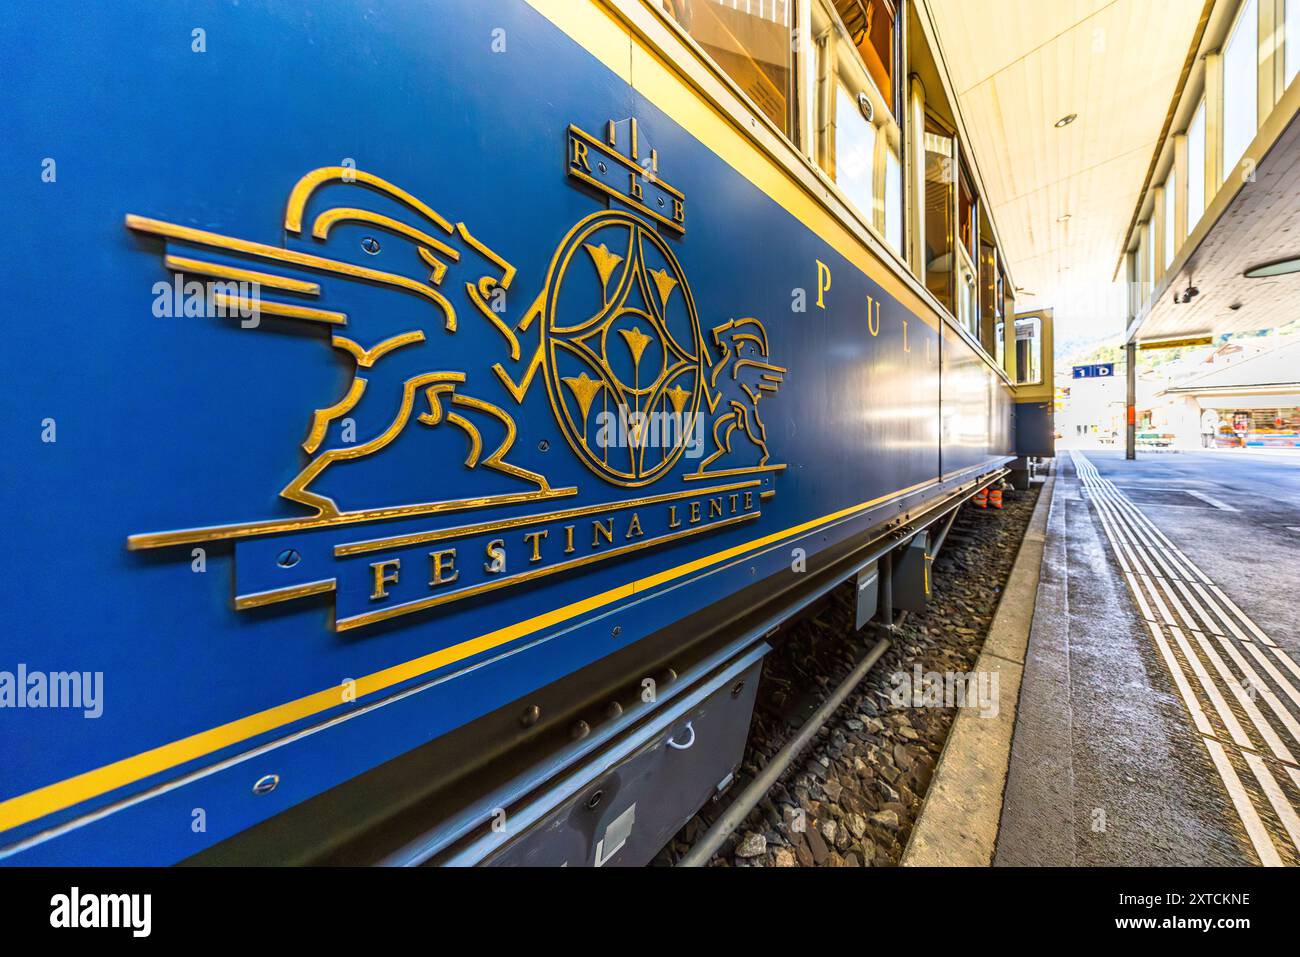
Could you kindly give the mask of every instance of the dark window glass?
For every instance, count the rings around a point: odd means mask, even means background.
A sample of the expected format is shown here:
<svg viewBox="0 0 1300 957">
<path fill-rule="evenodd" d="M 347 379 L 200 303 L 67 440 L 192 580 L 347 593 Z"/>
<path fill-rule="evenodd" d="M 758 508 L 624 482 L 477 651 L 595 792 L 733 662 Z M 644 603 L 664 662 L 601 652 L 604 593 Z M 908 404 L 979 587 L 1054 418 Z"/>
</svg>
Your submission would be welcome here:
<svg viewBox="0 0 1300 957">
<path fill-rule="evenodd" d="M 877 87 L 889 101 L 891 110 L 894 106 L 895 56 L 895 25 L 897 13 L 895 4 L 889 0 L 835 0 L 834 6 L 842 19 L 852 41 Z"/>
<path fill-rule="evenodd" d="M 998 302 L 999 276 L 997 251 L 994 246 L 988 243 L 981 242 L 980 247 L 979 277 L 980 283 L 980 338 L 982 347 L 991 355 L 995 354 L 996 346 L 995 326 L 999 317 Z"/>
<path fill-rule="evenodd" d="M 976 223 L 977 205 L 976 195 L 963 166 L 962 174 L 959 178 L 959 209 L 958 209 L 961 244 L 974 260 L 977 256 L 976 241 L 977 227 Z"/>
</svg>

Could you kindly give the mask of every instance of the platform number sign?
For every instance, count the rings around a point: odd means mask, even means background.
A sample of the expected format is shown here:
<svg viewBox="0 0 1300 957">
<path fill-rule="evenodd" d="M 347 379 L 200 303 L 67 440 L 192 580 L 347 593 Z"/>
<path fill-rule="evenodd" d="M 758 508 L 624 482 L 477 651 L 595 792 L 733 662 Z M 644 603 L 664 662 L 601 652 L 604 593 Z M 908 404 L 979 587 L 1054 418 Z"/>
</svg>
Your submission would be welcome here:
<svg viewBox="0 0 1300 957">
<path fill-rule="evenodd" d="M 1110 363 L 1073 366 L 1073 379 L 1101 378 L 1114 378 L 1115 363 Z"/>
</svg>

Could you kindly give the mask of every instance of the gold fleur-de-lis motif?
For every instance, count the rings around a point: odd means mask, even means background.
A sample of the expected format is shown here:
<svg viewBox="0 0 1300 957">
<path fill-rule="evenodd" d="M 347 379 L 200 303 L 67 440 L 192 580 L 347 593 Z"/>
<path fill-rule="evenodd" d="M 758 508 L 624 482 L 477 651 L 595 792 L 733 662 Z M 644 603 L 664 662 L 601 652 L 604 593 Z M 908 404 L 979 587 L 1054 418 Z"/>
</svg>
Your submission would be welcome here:
<svg viewBox="0 0 1300 957">
<path fill-rule="evenodd" d="M 680 415 L 692 393 L 682 388 L 680 384 L 676 384 L 671 390 L 667 390 L 666 394 L 668 397 L 676 413 Z"/>
<path fill-rule="evenodd" d="M 563 380 L 573 393 L 579 405 L 585 427 L 585 423 L 596 394 L 604 387 L 604 383 L 599 380 L 592 380 L 585 371 L 576 377 L 565 377 Z"/>
<path fill-rule="evenodd" d="M 660 296 L 662 306 L 666 309 L 668 300 L 673 290 L 678 284 L 677 280 L 671 276 L 666 269 L 649 269 L 648 272 L 654 281 Z"/>
<path fill-rule="evenodd" d="M 641 359 L 647 346 L 652 340 L 650 336 L 642 332 L 639 327 L 634 325 L 631 329 L 619 330 L 620 334 L 625 340 L 632 354 L 634 365 L 638 367 Z"/>
<path fill-rule="evenodd" d="M 623 257 L 609 251 L 605 244 L 602 243 L 598 245 L 584 244 L 584 248 L 588 251 L 592 259 L 602 284 L 602 289 L 607 291 L 606 287 L 614 269 L 623 261 Z"/>
</svg>

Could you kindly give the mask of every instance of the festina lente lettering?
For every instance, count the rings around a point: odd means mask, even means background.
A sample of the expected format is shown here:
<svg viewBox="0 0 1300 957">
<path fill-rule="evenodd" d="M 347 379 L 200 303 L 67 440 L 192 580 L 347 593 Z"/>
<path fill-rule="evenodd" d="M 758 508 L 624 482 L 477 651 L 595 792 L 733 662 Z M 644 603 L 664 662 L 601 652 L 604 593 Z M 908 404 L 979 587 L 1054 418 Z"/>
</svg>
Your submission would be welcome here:
<svg viewBox="0 0 1300 957">
<path fill-rule="evenodd" d="M 613 506 L 606 512 L 506 529 L 500 528 L 459 537 L 449 535 L 419 548 L 399 547 L 380 558 L 368 555 L 368 598 L 373 607 L 404 607 L 412 603 L 427 605 L 483 592 L 633 553 L 640 549 L 759 518 L 757 487 L 633 507 Z"/>
</svg>

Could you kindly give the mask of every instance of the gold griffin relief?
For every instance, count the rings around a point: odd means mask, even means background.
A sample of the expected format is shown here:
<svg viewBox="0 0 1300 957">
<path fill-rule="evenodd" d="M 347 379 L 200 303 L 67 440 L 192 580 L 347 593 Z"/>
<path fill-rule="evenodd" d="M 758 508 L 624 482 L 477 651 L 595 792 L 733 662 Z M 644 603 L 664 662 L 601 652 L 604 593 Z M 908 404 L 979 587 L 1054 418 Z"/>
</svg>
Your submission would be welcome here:
<svg viewBox="0 0 1300 957">
<path fill-rule="evenodd" d="M 576 487 L 554 488 L 543 474 L 512 463 L 508 457 L 519 433 L 513 416 L 499 405 L 466 391 L 467 374 L 460 370 L 429 371 L 405 379 L 395 397 L 377 396 L 373 379 L 388 357 L 403 350 L 432 344 L 425 329 L 412 329 L 366 344 L 360 334 L 333 333 L 329 343 L 353 362 L 352 376 L 339 398 L 311 413 L 302 447 L 311 458 L 279 494 L 310 509 L 312 513 L 299 517 L 132 536 L 127 543 L 133 548 L 148 548 L 499 505 L 576 495 Z M 455 307 L 439 288 L 463 253 L 450 243 L 457 240 L 495 267 L 498 273 L 465 281 L 465 293 L 475 309 L 504 340 L 507 356 L 516 361 L 521 351 L 517 334 L 491 306 L 495 293 L 509 289 L 517 274 L 514 266 L 475 237 L 464 223 L 452 224 L 425 203 L 390 182 L 366 171 L 340 167 L 321 167 L 302 177 L 290 192 L 283 224 L 288 233 L 302 234 L 308 203 L 322 186 L 339 183 L 393 199 L 411 212 L 412 223 L 353 205 L 335 205 L 319 213 L 311 223 L 310 237 L 327 245 L 338 224 L 359 223 L 373 226 L 378 234 L 408 243 L 427 272 L 423 275 L 406 275 L 134 215 L 126 217 L 127 227 L 168 241 L 164 263 L 175 271 L 255 283 L 262 288 L 311 297 L 321 296 L 321 283 L 269 271 L 276 266 L 386 286 L 423 297 L 435 309 L 431 333 L 455 334 L 459 325 Z M 531 485 L 529 491 L 350 510 L 312 487 L 332 466 L 373 456 L 414 425 L 432 428 L 449 425 L 464 433 L 468 443 L 465 467 L 489 469 Z M 343 327 L 363 324 L 366 318 L 274 299 L 218 294 L 216 304 L 244 312 Z M 331 428 L 372 398 L 395 402 L 388 425 L 364 441 L 330 447 L 327 438 Z M 189 254 L 195 246 L 217 256 L 256 259 L 260 268 L 247 269 Z M 532 375 L 526 375 L 524 386 L 510 395 L 521 403 Z M 518 327 L 525 332 L 532 321 L 531 310 Z M 172 254 L 172 244 L 183 245 L 187 255 Z M 444 414 L 444 400 L 461 410 Z"/>
</svg>

